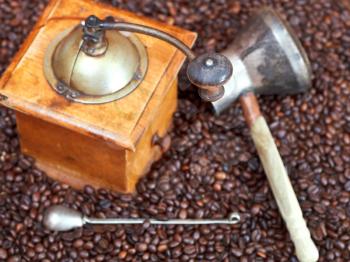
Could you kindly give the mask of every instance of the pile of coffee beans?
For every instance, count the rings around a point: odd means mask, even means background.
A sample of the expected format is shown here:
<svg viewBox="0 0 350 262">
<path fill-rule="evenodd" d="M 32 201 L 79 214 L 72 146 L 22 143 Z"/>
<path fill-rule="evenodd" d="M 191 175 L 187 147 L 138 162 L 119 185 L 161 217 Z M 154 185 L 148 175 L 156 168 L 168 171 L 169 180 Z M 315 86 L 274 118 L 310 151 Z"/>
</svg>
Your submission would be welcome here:
<svg viewBox="0 0 350 262">
<path fill-rule="evenodd" d="M 0 110 L 0 261 L 234 261 L 297 261 L 292 243 L 278 211 L 238 104 L 234 105 L 224 114 L 216 118 L 196 94 L 195 89 L 186 79 L 185 74 L 180 73 L 180 104 L 174 118 L 174 128 L 171 134 L 172 144 L 168 152 L 137 185 L 137 192 L 133 195 L 121 194 L 102 189 L 97 191 L 90 187 L 81 192 L 52 180 L 35 167 L 34 161 L 20 153 L 14 113 L 4 108 Z M 274 7 L 288 21 L 301 40 L 311 61 L 314 76 L 312 89 L 306 94 L 285 97 L 269 96 L 259 98 L 262 109 L 278 145 L 314 240 L 320 252 L 320 261 L 350 261 L 350 27 L 350 13 L 340 0 L 163 0 L 111 0 L 106 3 L 198 32 L 200 36 L 194 50 L 199 53 L 208 50 L 222 50 L 234 39 L 237 31 L 243 26 L 254 9 L 267 5 Z M 48 232 L 42 225 L 43 212 L 48 206 L 61 203 L 79 210 L 90 216 L 105 217 L 185 218 L 226 218 L 231 211 L 239 211 L 242 216 L 242 223 L 232 226 L 152 226 L 147 223 L 137 226 L 87 227 L 63 233 Z M 3 73 L 45 6 L 47 0 L 0 0 L 0 72 Z"/>
</svg>

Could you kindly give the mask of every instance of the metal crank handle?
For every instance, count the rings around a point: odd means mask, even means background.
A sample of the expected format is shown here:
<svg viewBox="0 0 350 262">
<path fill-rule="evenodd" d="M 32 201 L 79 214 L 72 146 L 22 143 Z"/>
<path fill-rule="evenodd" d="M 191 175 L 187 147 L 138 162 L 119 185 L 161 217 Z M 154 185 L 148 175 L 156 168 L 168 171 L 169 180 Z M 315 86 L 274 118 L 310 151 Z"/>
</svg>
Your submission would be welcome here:
<svg viewBox="0 0 350 262">
<path fill-rule="evenodd" d="M 250 128 L 252 138 L 257 150 L 272 191 L 280 212 L 285 222 L 290 235 L 295 247 L 297 257 L 302 262 L 314 262 L 318 260 L 319 255 L 318 250 L 311 237 L 310 232 L 303 217 L 302 211 L 299 205 L 298 201 L 276 145 L 268 126 L 263 116 L 261 115 L 256 98 L 253 93 L 248 93 L 248 94 L 241 96 L 241 102 L 246 120 Z"/>
<path fill-rule="evenodd" d="M 105 30 L 114 30 L 131 32 L 143 34 L 160 39 L 174 46 L 186 55 L 190 61 L 187 70 L 187 75 L 190 81 L 199 88 L 199 94 L 204 101 L 215 101 L 221 98 L 224 94 L 224 89 L 223 85 L 231 78 L 233 71 L 232 65 L 228 58 L 221 54 L 217 53 L 207 53 L 197 56 L 194 53 L 185 43 L 173 36 L 167 33 L 154 28 L 138 24 L 124 22 L 114 21 L 113 17 L 109 17 L 104 20 L 101 20 L 95 16 L 91 15 L 82 24 L 84 33 L 83 37 L 84 41 L 83 46 L 83 51 L 90 55 L 100 54 L 101 50 L 106 47 L 104 33 Z"/>
<path fill-rule="evenodd" d="M 104 219 L 96 218 L 89 218 L 85 216 L 81 213 L 75 210 L 65 207 L 66 206 L 57 205 L 49 208 L 45 213 L 44 217 L 43 222 L 46 228 L 50 230 L 57 231 L 67 231 L 72 229 L 81 227 L 86 224 L 97 225 L 123 225 L 142 224 L 146 222 L 155 225 L 199 225 L 222 224 L 226 224 L 230 225 L 237 224 L 240 220 L 240 215 L 237 213 L 231 213 L 228 219 L 176 219 L 160 220 L 154 219 L 132 218 L 108 218 Z"/>
</svg>

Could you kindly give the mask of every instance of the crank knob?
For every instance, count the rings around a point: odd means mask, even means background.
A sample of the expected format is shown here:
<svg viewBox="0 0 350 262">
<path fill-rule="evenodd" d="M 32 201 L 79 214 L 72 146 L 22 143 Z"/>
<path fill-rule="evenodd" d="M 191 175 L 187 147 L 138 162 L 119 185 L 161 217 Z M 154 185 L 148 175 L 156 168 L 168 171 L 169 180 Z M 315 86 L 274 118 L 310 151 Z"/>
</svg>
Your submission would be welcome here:
<svg viewBox="0 0 350 262">
<path fill-rule="evenodd" d="M 231 77 L 233 73 L 233 68 L 231 63 L 227 57 L 223 55 L 216 53 L 210 53 L 208 54 L 204 54 L 197 57 L 190 62 L 187 69 L 187 75 L 189 79 L 192 83 L 200 88 L 199 94 L 203 100 L 210 101 L 216 101 L 224 95 L 224 90 L 223 86 Z"/>
</svg>

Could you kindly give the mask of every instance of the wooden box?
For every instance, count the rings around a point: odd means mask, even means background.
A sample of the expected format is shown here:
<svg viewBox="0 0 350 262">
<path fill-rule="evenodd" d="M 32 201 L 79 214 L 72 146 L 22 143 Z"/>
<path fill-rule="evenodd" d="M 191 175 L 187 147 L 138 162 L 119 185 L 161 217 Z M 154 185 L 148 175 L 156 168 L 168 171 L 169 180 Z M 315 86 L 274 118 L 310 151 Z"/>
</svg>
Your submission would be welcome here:
<svg viewBox="0 0 350 262">
<path fill-rule="evenodd" d="M 132 192 L 139 177 L 149 170 L 152 163 L 161 156 L 161 147 L 152 144 L 152 137 L 156 134 L 163 137 L 171 125 L 172 115 L 176 108 L 177 96 L 177 74 L 185 59 L 184 55 L 174 47 L 158 39 L 138 34 L 140 39 L 146 47 L 149 59 L 148 71 L 144 80 L 138 88 L 126 97 L 110 103 L 97 105 L 89 105 L 71 102 L 60 96 L 50 87 L 43 73 L 43 60 L 47 47 L 56 36 L 67 28 L 77 24 L 91 14 L 101 17 L 112 16 L 125 21 L 151 26 L 169 33 L 185 42 L 188 46 L 192 46 L 196 38 L 196 34 L 123 11 L 91 1 L 75 0 L 52 0 L 0 81 L 1 104 L 15 110 L 22 152 L 36 158 L 38 166 L 50 176 L 79 189 L 87 184 L 97 187 L 103 187 L 126 192 Z"/>
</svg>

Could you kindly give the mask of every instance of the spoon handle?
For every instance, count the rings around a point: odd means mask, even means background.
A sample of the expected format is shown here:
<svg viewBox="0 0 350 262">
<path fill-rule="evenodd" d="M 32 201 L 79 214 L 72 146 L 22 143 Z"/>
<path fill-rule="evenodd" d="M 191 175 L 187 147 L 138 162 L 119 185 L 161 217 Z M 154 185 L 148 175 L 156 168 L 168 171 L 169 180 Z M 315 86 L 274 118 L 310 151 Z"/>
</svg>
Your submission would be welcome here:
<svg viewBox="0 0 350 262">
<path fill-rule="evenodd" d="M 86 224 L 93 224 L 97 225 L 106 224 L 116 225 L 121 224 L 142 224 L 148 221 L 150 224 L 157 225 L 198 225 L 221 224 L 230 224 L 228 225 L 236 224 L 240 221 L 240 217 L 238 213 L 232 213 L 228 219 L 173 219 L 161 220 L 153 219 L 131 218 L 104 218 L 106 219 L 84 217 L 83 219 Z"/>
</svg>

